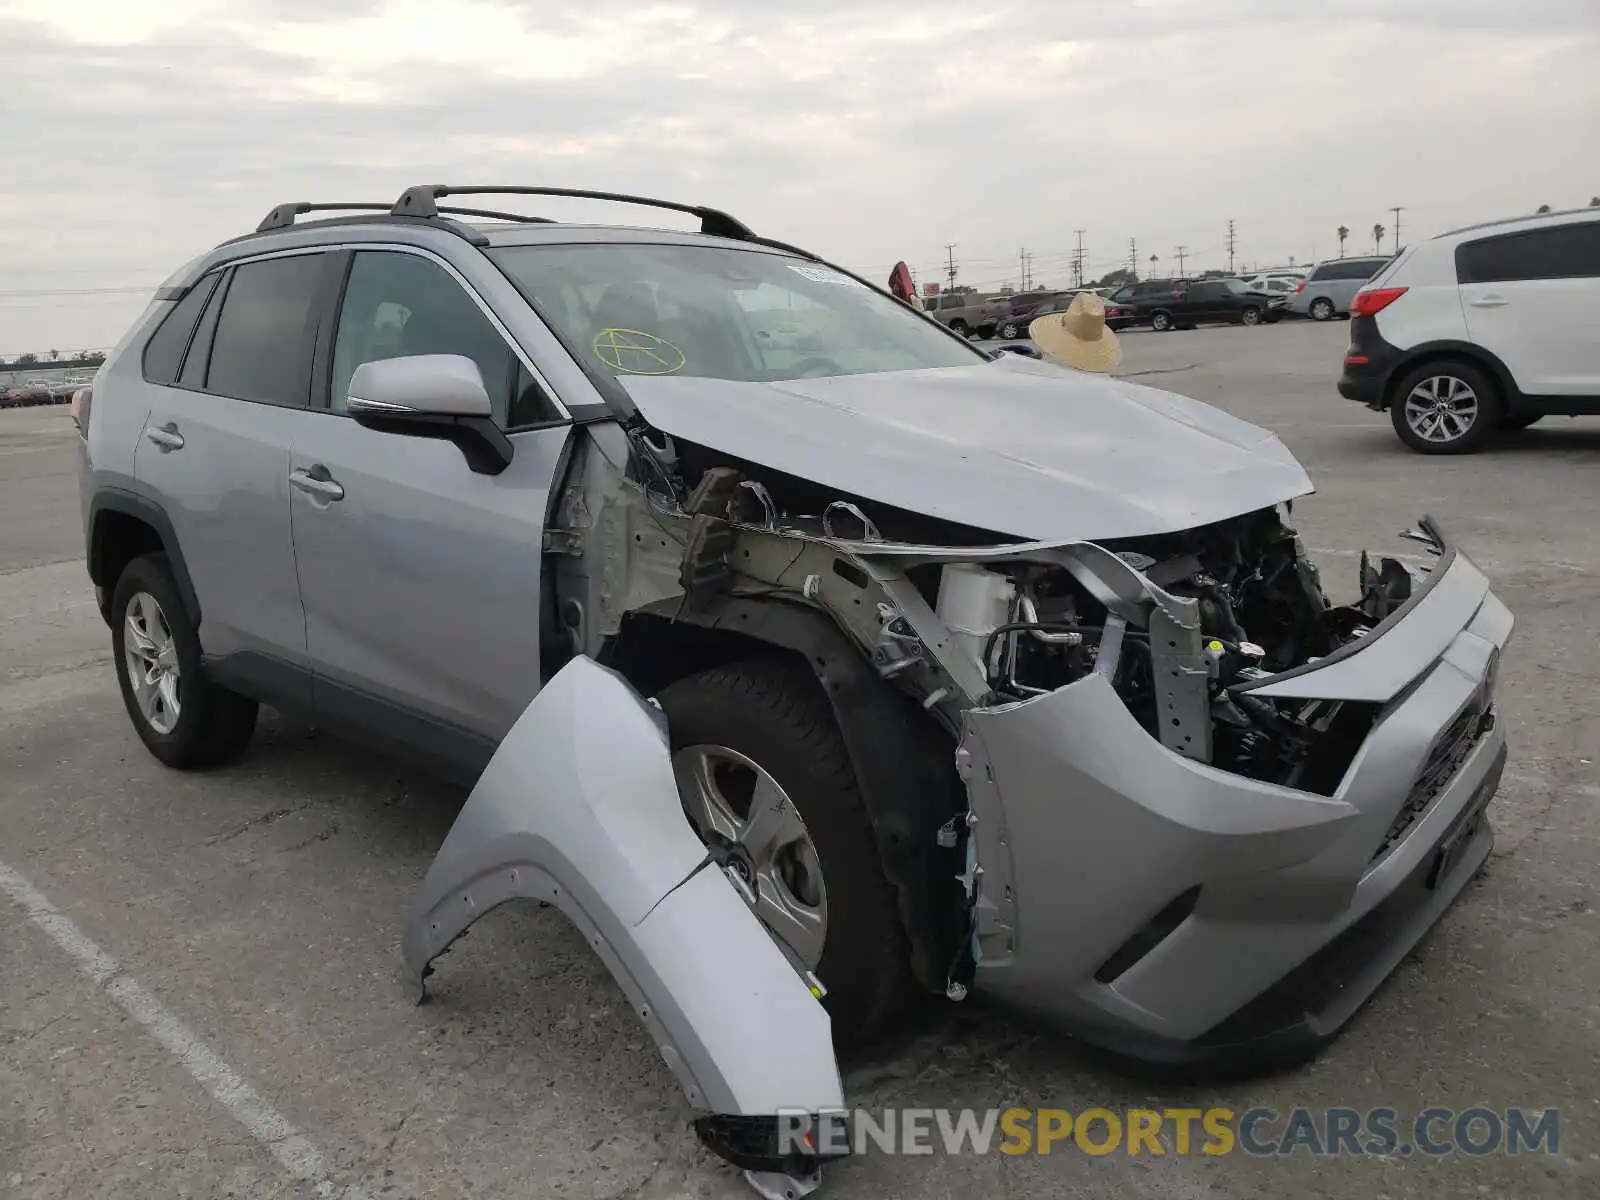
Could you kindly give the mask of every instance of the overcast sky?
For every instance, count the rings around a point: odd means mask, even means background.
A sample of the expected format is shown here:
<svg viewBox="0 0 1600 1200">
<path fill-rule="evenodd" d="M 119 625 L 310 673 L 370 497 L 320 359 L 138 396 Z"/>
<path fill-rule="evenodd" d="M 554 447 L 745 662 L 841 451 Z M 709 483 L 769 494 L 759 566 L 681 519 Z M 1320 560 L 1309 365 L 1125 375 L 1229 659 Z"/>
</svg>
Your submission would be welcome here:
<svg viewBox="0 0 1600 1200">
<path fill-rule="evenodd" d="M 651 194 L 725 207 L 755 228 L 881 278 L 903 256 L 924 279 L 939 271 L 951 242 L 963 284 L 1015 283 L 1019 247 L 1031 247 L 1039 282 L 1060 285 L 1080 228 L 1092 276 L 1126 261 L 1134 237 L 1142 267 L 1176 268 L 1176 246 L 1187 245 L 1189 269 L 1226 266 L 1226 221 L 1235 220 L 1239 262 L 1270 264 L 1333 255 L 1340 223 L 1354 231 L 1347 250 L 1372 250 L 1372 227 L 1400 204 L 1403 241 L 1480 219 L 1585 204 L 1600 188 L 1600 0 L 960 0 L 581 0 L 0 0 L 0 354 L 112 345 L 163 277 L 190 255 L 253 226 L 274 203 L 293 199 L 387 200 L 413 182 L 543 183 Z M 537 211 L 578 218 L 597 209 L 543 205 Z"/>
</svg>

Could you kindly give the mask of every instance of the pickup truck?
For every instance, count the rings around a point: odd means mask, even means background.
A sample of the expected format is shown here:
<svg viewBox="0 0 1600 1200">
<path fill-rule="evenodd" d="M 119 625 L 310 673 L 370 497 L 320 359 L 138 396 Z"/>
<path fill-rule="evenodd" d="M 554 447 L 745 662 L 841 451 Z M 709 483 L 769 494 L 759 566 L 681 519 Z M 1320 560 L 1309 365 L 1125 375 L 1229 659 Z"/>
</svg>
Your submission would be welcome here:
<svg viewBox="0 0 1600 1200">
<path fill-rule="evenodd" d="M 1000 308 L 1006 305 L 1006 298 L 974 293 L 946 293 L 924 299 L 925 311 L 934 318 L 964 336 L 976 335 L 982 339 L 994 336 Z"/>
</svg>

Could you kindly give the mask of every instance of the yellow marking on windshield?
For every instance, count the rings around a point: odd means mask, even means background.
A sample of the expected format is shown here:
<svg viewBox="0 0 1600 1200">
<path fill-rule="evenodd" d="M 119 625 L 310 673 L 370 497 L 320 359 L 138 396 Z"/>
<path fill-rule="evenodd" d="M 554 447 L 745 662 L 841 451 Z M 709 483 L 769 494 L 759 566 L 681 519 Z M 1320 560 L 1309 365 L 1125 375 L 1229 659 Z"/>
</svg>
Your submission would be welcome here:
<svg viewBox="0 0 1600 1200">
<path fill-rule="evenodd" d="M 686 356 L 679 348 L 659 336 L 638 330 L 612 327 L 598 330 L 593 341 L 593 350 L 603 363 L 614 370 L 629 374 L 666 375 L 680 370 L 686 364 Z"/>
</svg>

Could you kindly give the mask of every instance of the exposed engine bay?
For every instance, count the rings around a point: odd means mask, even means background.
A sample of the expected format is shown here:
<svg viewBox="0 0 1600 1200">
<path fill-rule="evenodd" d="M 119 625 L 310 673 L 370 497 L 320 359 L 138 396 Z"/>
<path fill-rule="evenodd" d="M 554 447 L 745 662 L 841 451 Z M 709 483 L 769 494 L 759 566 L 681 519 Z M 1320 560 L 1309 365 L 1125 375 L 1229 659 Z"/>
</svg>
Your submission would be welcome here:
<svg viewBox="0 0 1600 1200">
<path fill-rule="evenodd" d="M 1317 792 L 1331 792 L 1375 714 L 1371 706 L 1333 701 L 1289 701 L 1253 696 L 1251 687 L 1273 676 L 1319 661 L 1365 636 L 1413 594 L 1413 571 L 1394 559 L 1360 563 L 1360 598 L 1352 605 L 1331 604 L 1289 518 L 1292 501 L 1186 531 L 1106 542 L 997 544 L 964 527 L 930 528 L 931 522 L 853 498 L 826 499 L 813 485 L 752 474 L 745 465 L 700 462 L 698 448 L 659 447 L 635 434 L 630 468 L 654 526 L 672 535 L 659 549 L 676 578 L 661 580 L 663 596 L 680 594 L 679 617 L 716 592 L 761 595 L 823 609 L 868 653 L 879 672 L 957 730 L 961 708 L 1007 704 L 1056 690 L 1097 671 L 1108 677 L 1138 723 L 1170 749 L 1239 775 Z"/>
</svg>

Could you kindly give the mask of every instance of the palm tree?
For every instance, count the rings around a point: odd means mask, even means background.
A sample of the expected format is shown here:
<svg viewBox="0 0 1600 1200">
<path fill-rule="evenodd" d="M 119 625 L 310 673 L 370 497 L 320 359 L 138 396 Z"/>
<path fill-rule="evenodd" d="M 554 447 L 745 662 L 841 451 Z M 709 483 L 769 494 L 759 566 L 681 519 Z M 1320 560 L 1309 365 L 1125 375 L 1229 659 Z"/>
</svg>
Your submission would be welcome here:
<svg viewBox="0 0 1600 1200">
<path fill-rule="evenodd" d="M 1375 253 L 1381 253 L 1381 247 L 1386 231 L 1384 224 L 1378 223 L 1373 226 L 1373 234 L 1375 242 Z"/>
<path fill-rule="evenodd" d="M 53 349 L 49 351 L 49 357 L 52 362 L 59 360 L 60 355 L 58 350 Z"/>
<path fill-rule="evenodd" d="M 1551 212 L 1551 206 L 1548 204 L 1541 204 L 1536 210 L 1536 214 L 1543 214 Z"/>
<path fill-rule="evenodd" d="M 1339 257 L 1342 258 L 1344 253 L 1344 244 L 1349 235 L 1349 228 L 1341 224 L 1336 230 L 1336 234 L 1339 245 Z"/>
<path fill-rule="evenodd" d="M 1589 207 L 1600 207 L 1600 196 L 1594 196 L 1589 203 Z"/>
</svg>

